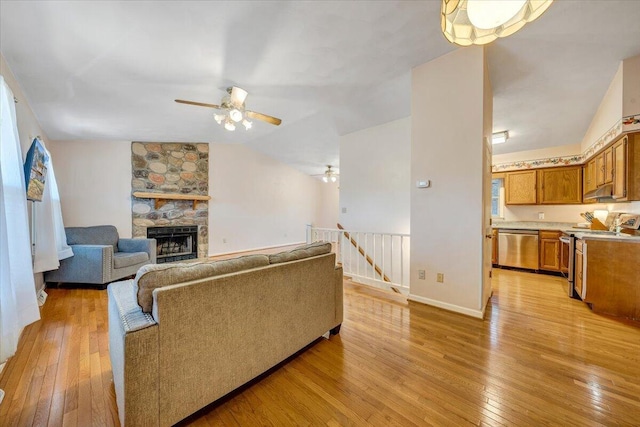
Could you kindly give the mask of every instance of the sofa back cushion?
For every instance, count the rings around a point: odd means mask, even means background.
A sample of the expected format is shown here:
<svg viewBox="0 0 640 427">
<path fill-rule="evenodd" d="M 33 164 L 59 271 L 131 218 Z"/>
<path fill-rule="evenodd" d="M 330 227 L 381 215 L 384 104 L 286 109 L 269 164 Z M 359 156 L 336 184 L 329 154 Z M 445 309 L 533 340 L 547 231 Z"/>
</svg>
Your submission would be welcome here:
<svg viewBox="0 0 640 427">
<path fill-rule="evenodd" d="M 116 226 L 106 225 L 100 225 L 102 226 L 78 227 L 66 227 L 65 230 L 67 240 L 67 244 L 72 245 L 109 245 L 113 246 L 115 252 L 117 252 L 117 246 L 119 237 Z"/>
<path fill-rule="evenodd" d="M 331 243 L 320 241 L 300 246 L 289 251 L 286 251 L 275 254 L 269 255 L 269 260 L 270 264 L 275 264 L 297 260 L 330 253 L 332 248 Z"/>
<path fill-rule="evenodd" d="M 151 313 L 153 304 L 153 290 L 162 287 L 220 275 L 228 274 L 269 265 L 269 258 L 265 255 L 250 255 L 226 260 L 204 262 L 188 263 L 156 264 L 145 265 L 139 269 L 134 280 L 134 286 L 137 286 L 137 293 L 138 303 L 142 308 L 143 312 Z"/>
</svg>

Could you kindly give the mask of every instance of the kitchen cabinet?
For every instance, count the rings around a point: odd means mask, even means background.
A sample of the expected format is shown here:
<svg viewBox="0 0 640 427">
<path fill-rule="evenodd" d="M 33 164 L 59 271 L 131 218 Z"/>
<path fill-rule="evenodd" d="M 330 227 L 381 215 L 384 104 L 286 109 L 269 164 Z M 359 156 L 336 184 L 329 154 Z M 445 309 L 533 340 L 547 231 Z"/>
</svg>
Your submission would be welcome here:
<svg viewBox="0 0 640 427">
<path fill-rule="evenodd" d="M 560 271 L 560 247 L 561 247 L 559 239 L 561 232 L 557 231 L 541 231 L 539 233 L 539 267 L 541 270 L 552 271 Z"/>
<path fill-rule="evenodd" d="M 498 229 L 493 229 L 492 232 L 492 264 L 497 266 L 498 262 Z"/>
<path fill-rule="evenodd" d="M 585 270 L 584 266 L 583 253 L 584 241 L 579 239 L 575 240 L 575 265 L 574 284 L 574 288 L 577 293 L 582 299 L 586 301 L 583 292 L 586 282 L 586 278 L 584 274 Z"/>
<path fill-rule="evenodd" d="M 603 185 L 613 183 L 613 148 L 609 147 L 596 157 L 595 161 L 596 167 L 596 186 L 599 187 Z"/>
<path fill-rule="evenodd" d="M 571 166 L 569 167 L 561 167 L 538 170 L 538 184 L 538 200 L 539 204 L 581 204 L 583 195 L 582 190 L 582 166 Z"/>
<path fill-rule="evenodd" d="M 614 144 L 612 148 L 613 156 L 613 168 L 614 172 L 612 197 L 616 199 L 624 199 L 627 195 L 626 187 L 627 175 L 627 169 L 626 165 L 627 161 L 627 145 L 628 137 L 624 136 L 621 140 Z"/>
<path fill-rule="evenodd" d="M 576 265 L 575 288 L 581 293 L 583 301 L 588 303 L 594 313 L 598 313 L 640 320 L 640 283 L 637 278 L 637 267 L 640 263 L 640 241 L 624 240 L 592 239 L 586 238 L 576 241 Z M 583 243 L 578 245 L 578 241 Z"/>
<path fill-rule="evenodd" d="M 596 180 L 596 160 L 595 158 L 587 162 L 583 167 L 583 195 L 589 192 L 597 189 Z M 593 200 L 583 199 L 583 203 L 594 203 L 597 201 Z"/>
<path fill-rule="evenodd" d="M 505 178 L 505 204 L 510 205 L 537 204 L 537 170 L 525 170 L 527 171 L 507 172 Z"/>
</svg>

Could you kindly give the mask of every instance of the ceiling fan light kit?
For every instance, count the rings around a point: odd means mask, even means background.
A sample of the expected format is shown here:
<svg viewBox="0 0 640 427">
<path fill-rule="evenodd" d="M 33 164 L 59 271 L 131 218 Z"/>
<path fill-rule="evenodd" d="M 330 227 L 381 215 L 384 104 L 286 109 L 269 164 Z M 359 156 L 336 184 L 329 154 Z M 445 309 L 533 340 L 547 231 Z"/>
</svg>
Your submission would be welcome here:
<svg viewBox="0 0 640 427">
<path fill-rule="evenodd" d="M 215 121 L 229 131 L 234 131 L 236 128 L 236 123 L 242 123 L 246 130 L 252 129 L 252 123 L 249 118 L 263 121 L 277 126 L 281 124 L 281 119 L 261 113 L 256 112 L 245 109 L 245 102 L 248 92 L 238 87 L 235 86 L 227 88 L 228 95 L 223 97 L 220 105 L 210 104 L 192 101 L 176 99 L 175 102 L 185 104 L 211 108 L 218 110 L 214 115 Z"/>
<path fill-rule="evenodd" d="M 331 165 L 327 165 L 327 169 L 322 177 L 323 182 L 327 183 L 331 181 L 332 182 L 336 182 L 337 180 L 337 173 L 333 170 Z"/>
<path fill-rule="evenodd" d="M 482 45 L 489 43 L 500 37 L 506 37 L 518 31 L 526 24 L 533 21 L 543 14 L 554 0 L 442 0 L 441 15 L 441 28 L 444 35 L 450 42 L 461 46 Z"/>
</svg>

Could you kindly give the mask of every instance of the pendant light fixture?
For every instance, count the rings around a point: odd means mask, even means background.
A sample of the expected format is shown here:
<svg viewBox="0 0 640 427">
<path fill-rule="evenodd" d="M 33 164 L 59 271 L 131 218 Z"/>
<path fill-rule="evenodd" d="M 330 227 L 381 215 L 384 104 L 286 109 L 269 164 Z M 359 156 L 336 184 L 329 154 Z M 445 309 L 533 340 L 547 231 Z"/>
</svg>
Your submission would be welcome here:
<svg viewBox="0 0 640 427">
<path fill-rule="evenodd" d="M 537 19 L 551 4 L 554 0 L 442 0 L 441 17 L 441 26 L 444 36 L 451 42 L 461 46 L 482 45 L 489 43 L 500 37 L 506 37 L 521 29 L 524 25 Z"/>
</svg>

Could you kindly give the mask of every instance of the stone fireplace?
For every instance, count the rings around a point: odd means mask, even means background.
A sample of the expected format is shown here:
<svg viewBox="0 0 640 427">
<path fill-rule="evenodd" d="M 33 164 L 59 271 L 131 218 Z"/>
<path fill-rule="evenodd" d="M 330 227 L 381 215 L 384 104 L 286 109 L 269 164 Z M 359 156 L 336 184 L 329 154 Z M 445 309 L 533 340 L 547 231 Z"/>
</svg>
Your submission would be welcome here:
<svg viewBox="0 0 640 427">
<path fill-rule="evenodd" d="M 132 213 L 133 237 L 150 237 L 158 239 L 158 263 L 178 261 L 195 258 L 206 258 L 208 254 L 208 201 L 195 199 L 208 194 L 208 164 L 209 146 L 205 143 L 190 144 L 180 143 L 156 143 L 132 142 Z M 133 194 L 145 194 L 143 198 Z"/>
<path fill-rule="evenodd" d="M 157 262 L 158 264 L 162 263 L 187 260 L 197 258 L 198 226 L 169 226 L 165 227 L 147 227 L 147 238 L 156 238 Z"/>
</svg>

